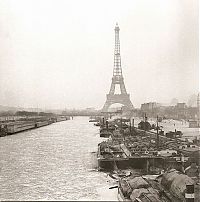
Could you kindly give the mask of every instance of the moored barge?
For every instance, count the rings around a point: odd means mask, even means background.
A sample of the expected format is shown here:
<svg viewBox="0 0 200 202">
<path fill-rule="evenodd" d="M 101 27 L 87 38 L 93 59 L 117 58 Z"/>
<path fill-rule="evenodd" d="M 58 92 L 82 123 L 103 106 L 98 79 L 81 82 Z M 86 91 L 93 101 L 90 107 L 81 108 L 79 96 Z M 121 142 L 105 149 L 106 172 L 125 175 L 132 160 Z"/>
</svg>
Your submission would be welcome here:
<svg viewBox="0 0 200 202">
<path fill-rule="evenodd" d="M 199 161 L 199 157 L 194 157 L 199 147 L 179 138 L 183 135 L 182 134 L 177 136 L 171 135 L 164 136 L 159 134 L 157 129 L 157 133 L 132 127 L 123 127 L 117 126 L 115 130 L 112 131 L 108 139 L 98 144 L 98 154 L 97 152 L 99 170 L 111 171 L 111 177 L 113 172 L 119 174 L 122 170 L 126 169 L 126 171 L 131 169 L 133 174 L 130 175 L 130 180 L 132 177 L 132 186 L 127 185 L 127 176 L 121 176 L 114 179 L 119 179 L 118 192 L 118 197 L 119 201 L 150 202 L 178 202 L 187 201 L 186 197 L 191 197 L 191 194 L 186 194 L 188 186 L 193 186 L 195 193 L 195 200 L 198 202 L 199 184 L 192 178 L 199 179 L 199 167 L 197 161 Z M 135 170 L 140 170 L 139 174 L 135 176 Z M 140 187 L 140 183 L 144 185 Z M 133 187 L 138 184 L 138 187 Z M 156 177 L 155 180 L 151 178 Z"/>
<path fill-rule="evenodd" d="M 199 199 L 198 193 L 199 189 L 199 185 L 195 183 L 195 181 L 190 177 L 174 169 L 172 169 L 160 175 L 142 175 L 141 173 L 137 175 L 132 175 L 129 177 L 124 177 L 119 180 L 118 187 L 118 200 L 121 201 L 146 202 L 179 202 L 194 201 L 198 201 Z M 190 193 L 187 193 L 189 187 L 190 189 Z M 193 189 L 191 193 L 191 188 Z"/>
<path fill-rule="evenodd" d="M 55 122 L 64 121 L 69 119 L 69 117 L 63 116 L 57 116 L 59 117 L 47 118 L 36 118 L 31 120 L 21 121 L 4 122 L 0 123 L 0 137 L 17 133 L 28 130 L 33 129 L 35 129 L 41 127 L 46 126 Z"/>
</svg>

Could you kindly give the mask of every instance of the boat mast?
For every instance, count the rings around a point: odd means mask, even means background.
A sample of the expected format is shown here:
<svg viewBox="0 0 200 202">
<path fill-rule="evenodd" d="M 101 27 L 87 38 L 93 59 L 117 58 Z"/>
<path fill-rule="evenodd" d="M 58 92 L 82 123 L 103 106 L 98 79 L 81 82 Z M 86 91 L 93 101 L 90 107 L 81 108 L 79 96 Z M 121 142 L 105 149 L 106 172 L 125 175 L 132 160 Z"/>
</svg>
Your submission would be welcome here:
<svg viewBox="0 0 200 202">
<path fill-rule="evenodd" d="M 158 114 L 157 117 L 157 128 L 156 126 L 157 132 L 157 151 L 159 148 L 159 139 L 158 126 Z"/>
</svg>

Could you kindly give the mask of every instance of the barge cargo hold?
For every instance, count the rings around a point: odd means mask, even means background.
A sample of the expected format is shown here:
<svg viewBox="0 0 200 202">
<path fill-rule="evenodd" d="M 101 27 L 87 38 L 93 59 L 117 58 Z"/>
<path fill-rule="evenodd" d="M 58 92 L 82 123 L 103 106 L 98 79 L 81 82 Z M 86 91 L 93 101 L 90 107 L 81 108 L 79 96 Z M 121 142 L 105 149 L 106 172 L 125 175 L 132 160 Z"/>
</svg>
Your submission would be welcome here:
<svg viewBox="0 0 200 202">
<path fill-rule="evenodd" d="M 116 167 L 122 169 L 130 168 L 139 169 L 144 169 L 148 174 L 156 170 L 157 170 L 158 174 L 162 169 L 166 169 L 172 167 L 180 170 L 181 168 L 180 155 L 177 151 L 173 149 L 169 149 L 169 147 L 165 145 L 165 142 L 160 142 L 160 146 L 163 148 L 158 150 L 156 142 L 149 136 L 143 136 L 143 134 L 136 135 L 132 136 L 125 136 L 115 129 L 109 139 L 98 144 L 98 152 L 97 154 L 99 170 L 114 170 Z M 188 159 L 186 155 L 184 158 L 186 167 Z"/>
<path fill-rule="evenodd" d="M 108 138 L 113 134 L 111 132 L 104 130 L 106 131 L 101 131 L 100 133 L 100 137 Z"/>
</svg>

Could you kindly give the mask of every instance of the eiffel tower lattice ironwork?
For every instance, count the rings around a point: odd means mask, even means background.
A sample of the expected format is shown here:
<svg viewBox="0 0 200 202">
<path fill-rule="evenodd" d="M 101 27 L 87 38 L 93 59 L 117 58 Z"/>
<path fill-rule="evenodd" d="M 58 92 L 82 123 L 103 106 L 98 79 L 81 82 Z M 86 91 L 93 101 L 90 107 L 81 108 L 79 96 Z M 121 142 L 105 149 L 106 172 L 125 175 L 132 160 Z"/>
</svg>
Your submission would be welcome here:
<svg viewBox="0 0 200 202">
<path fill-rule="evenodd" d="M 113 104 L 118 103 L 119 103 L 125 106 L 129 109 L 133 109 L 133 107 L 132 103 L 130 99 L 130 95 L 128 94 L 127 93 L 124 82 L 124 79 L 122 73 L 121 62 L 120 49 L 119 30 L 120 30 L 118 24 L 116 24 L 115 31 L 115 41 L 114 60 L 114 64 L 112 81 L 110 90 L 106 97 L 107 98 L 102 110 L 102 112 L 108 112 L 109 107 Z M 120 87 L 121 94 L 115 94 L 115 86 L 117 85 L 121 86 Z"/>
</svg>

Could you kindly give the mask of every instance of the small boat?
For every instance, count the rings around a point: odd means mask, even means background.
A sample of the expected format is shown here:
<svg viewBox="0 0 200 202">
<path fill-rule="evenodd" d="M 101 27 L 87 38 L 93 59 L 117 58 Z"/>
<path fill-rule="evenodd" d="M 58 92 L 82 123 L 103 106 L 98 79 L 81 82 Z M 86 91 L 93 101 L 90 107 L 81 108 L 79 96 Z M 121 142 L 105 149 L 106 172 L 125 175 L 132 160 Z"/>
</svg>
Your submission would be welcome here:
<svg viewBox="0 0 200 202">
<path fill-rule="evenodd" d="M 98 122 L 98 120 L 94 119 L 90 119 L 89 122 Z"/>
<path fill-rule="evenodd" d="M 128 170 L 118 170 L 113 172 L 112 172 L 108 175 L 113 179 L 114 179 L 118 180 L 123 177 L 128 177 L 132 175 L 132 172 Z"/>
<path fill-rule="evenodd" d="M 183 134 L 181 131 L 177 131 L 173 132 L 174 131 L 170 131 L 166 133 L 166 137 L 169 138 L 181 138 Z"/>
<path fill-rule="evenodd" d="M 101 125 L 100 122 L 96 122 L 98 123 L 94 123 L 94 126 L 100 126 Z"/>
<path fill-rule="evenodd" d="M 100 132 L 100 137 L 103 137 L 108 138 L 113 134 L 111 132 L 107 131 L 104 131 Z"/>
</svg>

